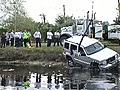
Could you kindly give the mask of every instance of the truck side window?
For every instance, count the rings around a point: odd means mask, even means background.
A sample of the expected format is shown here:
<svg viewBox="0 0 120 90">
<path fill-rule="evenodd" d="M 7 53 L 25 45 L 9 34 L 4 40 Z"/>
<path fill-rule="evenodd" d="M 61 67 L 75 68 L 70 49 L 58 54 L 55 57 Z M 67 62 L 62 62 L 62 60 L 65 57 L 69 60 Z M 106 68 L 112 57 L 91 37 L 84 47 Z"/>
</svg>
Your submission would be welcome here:
<svg viewBox="0 0 120 90">
<path fill-rule="evenodd" d="M 69 49 L 69 43 L 64 42 L 66 43 L 65 44 L 64 48 Z"/>
<path fill-rule="evenodd" d="M 79 47 L 79 51 L 81 55 L 82 56 L 86 56 L 85 52 L 84 52 L 83 48 Z"/>
<path fill-rule="evenodd" d="M 71 45 L 71 50 L 77 50 L 77 46 L 72 44 Z"/>
<path fill-rule="evenodd" d="M 77 46 L 72 44 L 71 45 L 70 49 L 71 53 L 71 56 L 73 54 L 73 50 L 77 50 Z"/>
</svg>

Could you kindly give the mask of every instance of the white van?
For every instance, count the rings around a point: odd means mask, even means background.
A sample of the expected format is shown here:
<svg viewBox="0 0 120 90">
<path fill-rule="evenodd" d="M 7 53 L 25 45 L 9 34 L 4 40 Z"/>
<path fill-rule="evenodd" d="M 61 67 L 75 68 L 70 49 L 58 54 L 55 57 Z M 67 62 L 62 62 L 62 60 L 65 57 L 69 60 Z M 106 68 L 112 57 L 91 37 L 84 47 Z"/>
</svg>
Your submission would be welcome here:
<svg viewBox="0 0 120 90">
<path fill-rule="evenodd" d="M 104 45 L 98 40 L 93 38 L 90 38 L 86 36 L 85 35 L 82 41 L 81 45 L 79 45 L 80 42 L 82 38 L 82 34 L 81 36 L 74 36 L 69 38 L 65 40 L 64 39 L 63 48 L 63 54 L 68 61 L 68 63 L 71 67 L 72 66 L 78 65 L 83 66 L 97 65 L 101 68 L 107 68 L 116 67 L 118 65 L 119 61 L 120 58 L 118 53 L 108 48 Z"/>
</svg>

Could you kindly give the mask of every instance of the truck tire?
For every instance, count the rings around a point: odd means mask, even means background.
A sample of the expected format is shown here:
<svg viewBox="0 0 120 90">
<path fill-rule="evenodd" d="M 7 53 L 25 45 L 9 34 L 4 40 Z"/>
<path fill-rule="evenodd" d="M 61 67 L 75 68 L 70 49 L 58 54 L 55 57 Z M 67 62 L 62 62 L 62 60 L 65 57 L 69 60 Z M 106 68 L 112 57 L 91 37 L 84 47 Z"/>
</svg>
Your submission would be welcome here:
<svg viewBox="0 0 120 90">
<path fill-rule="evenodd" d="M 91 62 L 90 65 L 90 69 L 96 69 L 100 70 L 99 64 L 96 62 Z"/>
<path fill-rule="evenodd" d="M 67 57 L 68 62 L 68 66 L 71 67 L 75 67 L 74 61 L 73 61 L 71 57 Z"/>
<path fill-rule="evenodd" d="M 66 36 L 62 36 L 61 38 L 60 36 L 60 45 L 63 46 L 63 41 L 68 38 L 70 38 Z"/>
</svg>

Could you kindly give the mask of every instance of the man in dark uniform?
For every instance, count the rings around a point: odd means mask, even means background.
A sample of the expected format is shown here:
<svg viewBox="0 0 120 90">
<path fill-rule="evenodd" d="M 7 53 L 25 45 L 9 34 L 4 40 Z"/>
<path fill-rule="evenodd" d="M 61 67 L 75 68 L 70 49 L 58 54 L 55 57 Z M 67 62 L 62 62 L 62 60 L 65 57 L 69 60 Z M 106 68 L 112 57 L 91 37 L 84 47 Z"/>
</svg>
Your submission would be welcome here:
<svg viewBox="0 0 120 90">
<path fill-rule="evenodd" d="M 4 47 L 5 49 L 6 41 L 6 36 L 4 31 L 1 36 L 1 48 Z"/>
</svg>

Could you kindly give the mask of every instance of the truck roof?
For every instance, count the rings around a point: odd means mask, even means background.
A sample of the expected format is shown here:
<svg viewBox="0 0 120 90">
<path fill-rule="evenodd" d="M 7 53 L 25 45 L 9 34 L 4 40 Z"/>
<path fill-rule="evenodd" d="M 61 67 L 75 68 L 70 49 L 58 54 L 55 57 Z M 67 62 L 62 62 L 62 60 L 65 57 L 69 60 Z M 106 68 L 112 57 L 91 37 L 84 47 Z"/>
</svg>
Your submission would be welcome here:
<svg viewBox="0 0 120 90">
<path fill-rule="evenodd" d="M 86 47 L 94 43 L 98 42 L 98 40 L 93 38 L 90 38 L 86 36 L 85 35 L 81 44 L 82 46 Z M 78 44 L 80 43 L 82 36 L 82 35 L 78 36 L 73 36 L 67 39 L 67 41 L 68 41 Z"/>
</svg>

